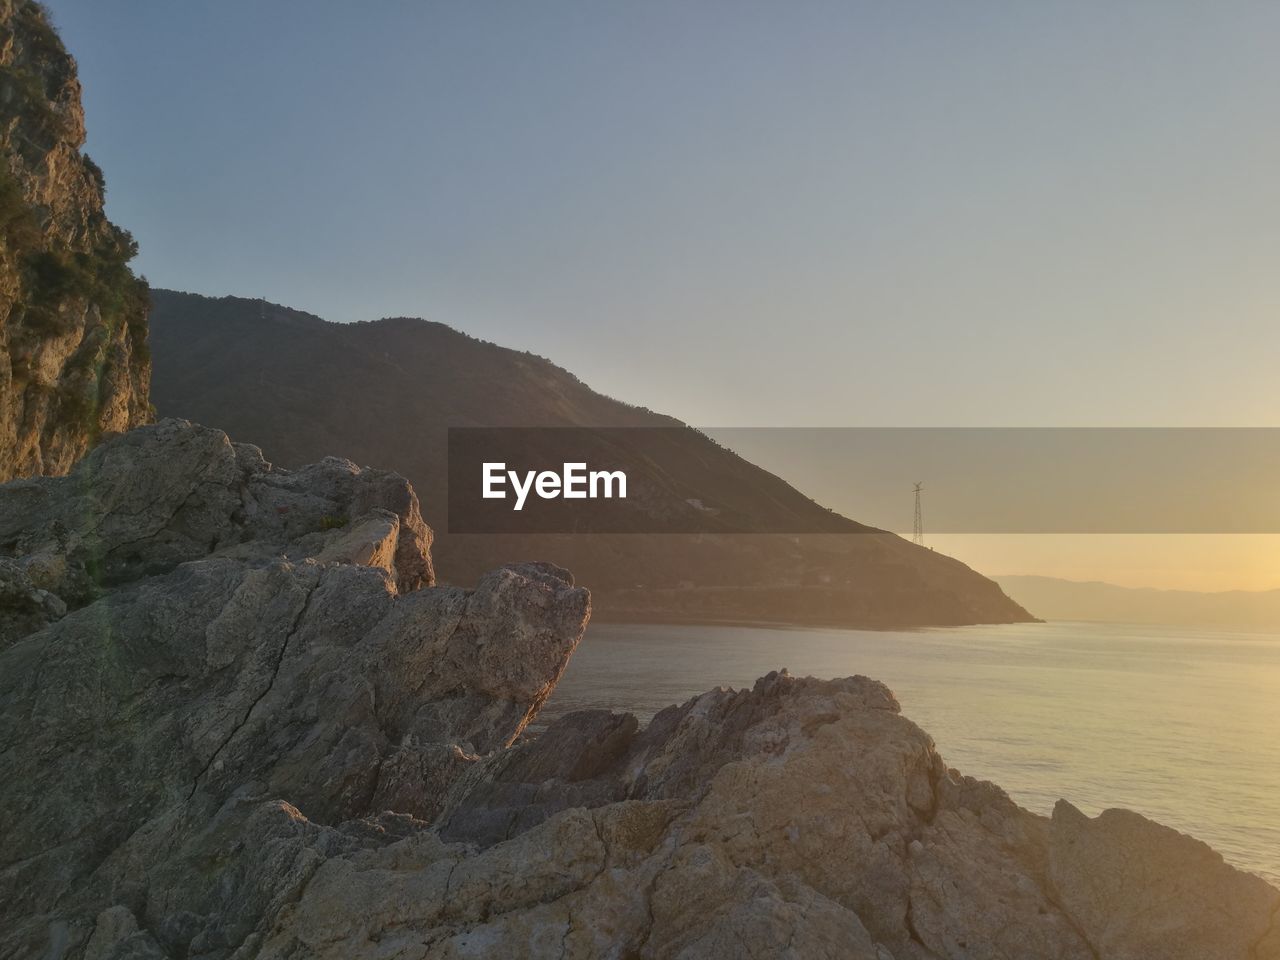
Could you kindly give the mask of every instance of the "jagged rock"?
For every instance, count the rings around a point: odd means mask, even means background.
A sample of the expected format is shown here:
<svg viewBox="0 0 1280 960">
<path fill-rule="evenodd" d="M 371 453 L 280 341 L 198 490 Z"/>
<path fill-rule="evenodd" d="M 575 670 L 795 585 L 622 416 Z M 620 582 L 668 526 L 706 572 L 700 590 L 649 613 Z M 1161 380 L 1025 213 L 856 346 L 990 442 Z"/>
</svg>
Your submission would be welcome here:
<svg viewBox="0 0 1280 960">
<path fill-rule="evenodd" d="M 272 470 L 254 448 L 231 444 L 221 432 L 169 420 L 102 444 L 67 477 L 17 481 L 0 487 L 0 543 L 9 554 L 0 570 L 25 589 L 34 572 L 80 605 L 51 623 L 34 614 L 29 632 L 0 653 L 0 749 L 7 774 L 0 786 L 0 956 L 123 956 L 224 955 L 284 902 L 326 856 L 411 834 L 424 824 L 396 817 L 320 833 L 315 848 L 293 844 L 322 824 L 338 825 L 379 814 L 381 802 L 402 800 L 395 773 L 412 767 L 419 812 L 428 813 L 477 757 L 510 744 L 548 695 L 581 635 L 589 609 L 587 594 L 563 570 L 543 564 L 514 564 L 486 575 L 475 588 L 416 588 L 430 580 L 429 541 L 413 492 L 401 478 L 334 459 L 294 472 Z"/>
<path fill-rule="evenodd" d="M 71 607 L 83 605 L 104 590 L 172 569 L 180 563 L 215 554 L 249 560 L 277 557 L 376 566 L 388 572 L 402 593 L 434 582 L 429 553 L 431 533 L 421 517 L 416 496 L 406 480 L 390 472 L 358 468 L 348 461 L 333 457 L 295 471 L 274 469 L 254 446 L 232 443 L 223 432 L 177 420 L 168 420 L 124 434 L 95 449 L 65 477 L 13 481 L 0 494 L 0 551 L 15 558 L 35 585 L 61 597 Z"/>
<path fill-rule="evenodd" d="M 147 342 L 148 288 L 126 265 L 136 251 L 132 238 L 107 220 L 103 211 L 104 184 L 100 170 L 80 150 L 86 135 L 75 63 L 50 25 L 41 5 L 31 0 L 0 0 L 0 481 L 16 476 L 65 473 L 98 438 L 144 423 L 151 417 L 148 395 L 151 362 Z"/>
<path fill-rule="evenodd" d="M 750 691 L 717 690 L 667 711 L 641 732 L 629 718 L 590 711 L 563 717 L 542 736 L 484 760 L 459 782 L 438 825 L 383 845 L 335 846 L 333 828 L 313 824 L 291 841 L 296 851 L 328 851 L 298 895 L 239 944 L 235 958 L 682 957 L 823 957 L 862 960 L 1037 960 L 1193 956 L 1218 960 L 1276 960 L 1275 939 L 1261 940 L 1280 905 L 1280 894 L 1261 881 L 1195 853 L 1201 846 L 1128 813 L 1124 841 L 1110 853 L 1064 860 L 1060 844 L 1080 853 L 1081 834 L 1103 845 L 1117 839 L 1111 815 L 1059 825 L 1020 809 L 998 788 L 948 771 L 925 734 L 899 714 L 891 694 L 874 680 L 797 680 L 784 674 L 765 677 Z M 1102 888 L 1110 912 L 1101 923 L 1075 906 L 1079 889 Z M 1143 931 L 1156 909 L 1157 925 L 1144 944 L 1124 943 L 1125 931 Z M 1117 856 L 1162 867 L 1117 873 Z M 1122 897 L 1109 896 L 1117 875 L 1131 885 Z M 499 837 L 493 830 L 494 812 L 506 827 Z"/>
<path fill-rule="evenodd" d="M 1125 960 L 1159 957 L 1163 960 L 1197 960 L 1208 957 L 1280 957 L 1280 930 L 1277 926 L 1278 900 L 1275 889 L 1259 878 L 1230 868 L 1208 845 L 1126 810 L 1108 810 L 1092 820 L 1065 801 L 1059 801 L 1053 812 L 1050 839 L 1050 873 L 1061 903 L 1076 919 L 1081 929 L 1105 956 Z"/>
</svg>

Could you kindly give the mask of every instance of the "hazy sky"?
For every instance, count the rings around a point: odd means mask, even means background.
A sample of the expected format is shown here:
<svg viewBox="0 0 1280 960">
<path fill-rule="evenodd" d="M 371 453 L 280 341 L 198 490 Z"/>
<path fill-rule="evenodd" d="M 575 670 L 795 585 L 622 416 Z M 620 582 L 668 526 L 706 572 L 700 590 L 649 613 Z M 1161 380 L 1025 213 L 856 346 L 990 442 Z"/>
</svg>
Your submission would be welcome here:
<svg viewBox="0 0 1280 960">
<path fill-rule="evenodd" d="M 91 153 L 106 171 L 110 214 L 141 242 L 140 268 L 159 287 L 264 297 L 341 321 L 416 314 L 555 359 L 604 392 L 706 425 L 1274 425 L 1280 401 L 1280 120 L 1274 91 L 1280 90 L 1280 4 L 1159 0 L 1115 3 L 589 2 L 182 2 L 167 0 L 49 0 L 55 20 L 82 69 Z"/>
</svg>

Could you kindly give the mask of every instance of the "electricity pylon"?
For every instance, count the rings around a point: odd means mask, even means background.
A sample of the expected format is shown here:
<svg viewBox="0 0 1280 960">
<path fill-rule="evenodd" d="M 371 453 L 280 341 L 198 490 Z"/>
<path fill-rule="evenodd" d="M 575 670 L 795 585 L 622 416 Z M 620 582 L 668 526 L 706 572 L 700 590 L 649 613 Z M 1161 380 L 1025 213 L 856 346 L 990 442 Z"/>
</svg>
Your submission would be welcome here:
<svg viewBox="0 0 1280 960">
<path fill-rule="evenodd" d="M 922 482 L 916 482 L 914 485 L 914 511 L 913 542 L 918 545 L 924 545 L 924 537 L 922 517 L 921 495 L 922 489 Z"/>
</svg>

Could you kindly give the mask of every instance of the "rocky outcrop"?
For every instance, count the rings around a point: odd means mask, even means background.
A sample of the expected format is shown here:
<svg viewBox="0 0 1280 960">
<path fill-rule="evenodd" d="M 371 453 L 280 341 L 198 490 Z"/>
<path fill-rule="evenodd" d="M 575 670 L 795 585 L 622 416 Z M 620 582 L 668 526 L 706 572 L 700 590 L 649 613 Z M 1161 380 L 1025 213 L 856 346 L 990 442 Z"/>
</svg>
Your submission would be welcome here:
<svg viewBox="0 0 1280 960">
<path fill-rule="evenodd" d="M 7 484 L 0 499 L 0 551 L 12 557 L 31 582 L 74 609 L 115 588 L 211 554 L 256 562 L 278 557 L 294 560 L 340 561 L 383 569 L 402 593 L 434 582 L 429 553 L 431 532 L 422 520 L 416 496 L 408 483 L 396 474 L 360 468 L 337 457 L 294 471 L 273 469 L 254 446 L 232 443 L 223 432 L 173 419 L 132 431 L 97 448 L 66 477 L 24 479 Z"/>
<path fill-rule="evenodd" d="M 563 570 L 539 563 L 504 567 L 485 576 L 474 590 L 430 587 L 429 539 L 412 490 L 402 478 L 333 458 L 299 471 L 274 470 L 253 447 L 233 444 L 221 432 L 167 420 L 102 444 L 66 477 L 15 481 L 0 488 L 1 585 L 21 601 L 3 604 L 10 644 L 0 655 L 0 750 L 7 774 L 0 786 L 0 956 L 116 956 L 121 938 L 141 944 L 134 955 L 224 955 L 283 903 L 282 875 L 305 880 L 324 854 L 371 844 L 441 807 L 448 786 L 480 756 L 510 744 L 549 693 L 583 631 L 589 600 Z M 285 824 L 333 824 L 336 840 L 310 853 L 291 847 L 261 804 L 285 796 L 297 807 Z M 407 812 L 379 823 L 355 823 L 388 806 Z"/>
<path fill-rule="evenodd" d="M 661 712 L 643 729 L 631 715 L 593 709 L 563 716 L 533 740 L 519 737 L 555 684 L 583 632 L 589 601 L 564 570 L 545 564 L 514 564 L 486 574 L 474 591 L 430 586 L 429 538 L 412 491 L 400 477 L 333 459 L 296 471 L 277 470 L 218 431 L 169 420 L 103 443 L 67 477 L 17 481 L 0 488 L 0 600 L 10 641 L 0 661 L 0 957 L 98 960 L 300 958 L 851 958 L 855 960 L 1280 960 L 1280 891 L 1228 865 L 1204 844 L 1122 810 L 1090 819 L 1064 802 L 1049 819 L 1021 810 L 999 788 L 952 771 L 883 685 L 863 677 L 824 681 L 771 673 L 749 690 L 716 690 Z"/>
<path fill-rule="evenodd" d="M 99 437 L 131 428 L 148 420 L 147 287 L 126 266 L 137 249 L 128 234 L 107 221 L 103 211 L 104 184 L 101 172 L 80 150 L 86 136 L 76 67 L 38 4 L 29 0 L 0 0 L 0 480 L 21 476 L 65 473 Z"/>
<path fill-rule="evenodd" d="M 868 960 L 943 958 L 1081 958 L 1206 958 L 1244 960 L 1280 957 L 1275 921 L 1280 894 L 1260 879 L 1233 869 L 1205 845 L 1126 811 L 1109 811 L 1093 821 L 1062 803 L 1051 820 L 1022 811 L 996 786 L 948 770 L 925 733 L 901 715 L 890 691 L 866 677 L 829 681 L 792 678 L 783 673 L 762 678 L 751 691 L 717 690 L 658 714 L 644 731 L 631 718 L 592 710 L 565 716 L 539 737 L 487 760 L 460 782 L 442 819 L 416 845 L 431 852 L 407 871 L 394 866 L 392 850 L 406 850 L 412 841 L 326 863 L 267 940 L 266 956 L 375 956 L 379 948 L 414 958 L 466 956 L 482 943 L 492 955 L 564 957 L 835 957 Z M 370 911 L 346 924 L 320 918 L 342 890 L 362 890 L 384 883 L 399 904 L 402 885 L 422 884 L 411 908 L 382 911 L 358 894 Z M 446 865 L 453 877 L 438 894 L 425 879 Z M 531 868 L 539 878 L 537 895 L 524 886 Z"/>
</svg>

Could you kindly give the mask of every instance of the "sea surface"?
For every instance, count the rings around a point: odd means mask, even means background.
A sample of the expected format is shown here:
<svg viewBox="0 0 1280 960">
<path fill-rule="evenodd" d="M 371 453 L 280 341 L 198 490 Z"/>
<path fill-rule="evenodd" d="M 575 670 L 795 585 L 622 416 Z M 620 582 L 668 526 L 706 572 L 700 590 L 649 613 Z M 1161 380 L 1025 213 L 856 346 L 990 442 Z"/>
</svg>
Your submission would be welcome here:
<svg viewBox="0 0 1280 960">
<path fill-rule="evenodd" d="M 539 719 L 539 726 L 570 710 L 601 707 L 636 713 L 643 723 L 663 707 L 718 686 L 743 687 L 774 668 L 825 678 L 862 674 L 885 682 L 897 695 L 904 713 L 931 734 L 948 765 L 1003 786 L 1024 808 L 1047 815 L 1058 798 L 1066 798 L 1091 816 L 1108 807 L 1127 807 L 1210 843 L 1230 862 L 1280 884 L 1280 635 L 1082 622 L 1053 623 L 879 632 L 837 629 L 718 626 L 592 625 Z"/>
</svg>

